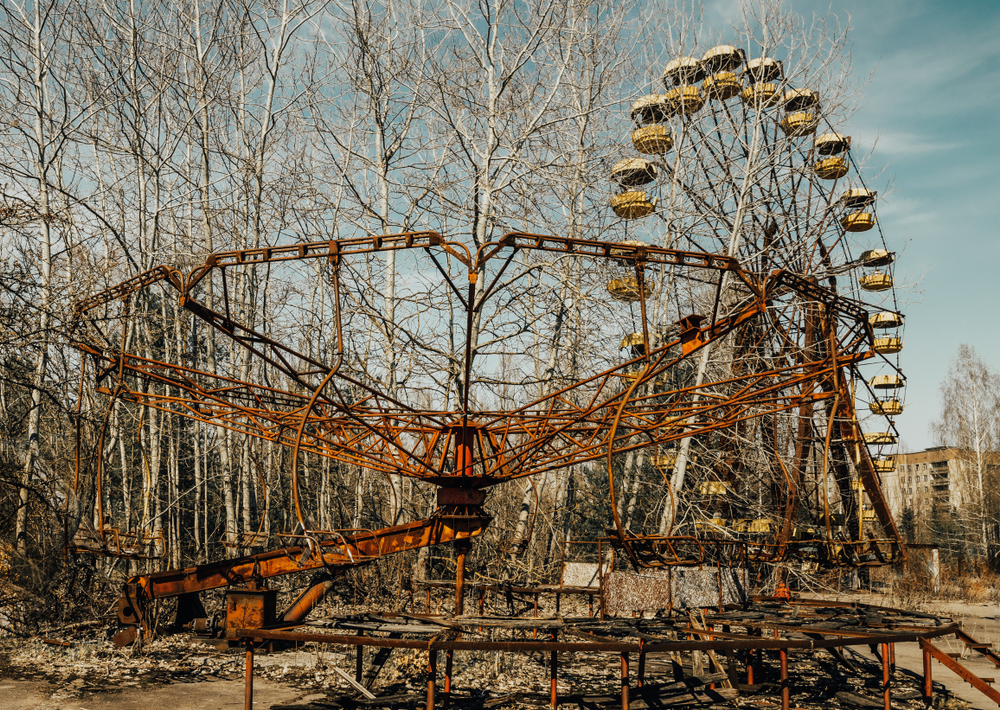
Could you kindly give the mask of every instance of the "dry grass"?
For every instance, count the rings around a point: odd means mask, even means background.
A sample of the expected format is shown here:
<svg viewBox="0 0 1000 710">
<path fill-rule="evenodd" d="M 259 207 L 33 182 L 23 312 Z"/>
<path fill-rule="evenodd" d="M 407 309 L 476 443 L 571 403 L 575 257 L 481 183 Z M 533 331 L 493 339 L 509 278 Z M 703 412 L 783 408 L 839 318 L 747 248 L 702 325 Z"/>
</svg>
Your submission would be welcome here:
<svg viewBox="0 0 1000 710">
<path fill-rule="evenodd" d="M 967 575 L 955 578 L 947 583 L 948 590 L 942 589 L 945 594 L 950 596 L 949 592 L 970 603 L 986 603 L 1000 601 L 1000 576 L 993 572 L 984 572 L 979 574 Z"/>
</svg>

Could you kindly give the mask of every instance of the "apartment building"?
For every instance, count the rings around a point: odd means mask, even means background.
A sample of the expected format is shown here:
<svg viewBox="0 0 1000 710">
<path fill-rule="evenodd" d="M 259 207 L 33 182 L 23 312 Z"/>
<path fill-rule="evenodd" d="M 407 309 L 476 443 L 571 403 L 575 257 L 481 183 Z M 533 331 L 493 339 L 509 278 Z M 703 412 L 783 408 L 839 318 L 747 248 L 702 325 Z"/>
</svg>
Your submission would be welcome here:
<svg viewBox="0 0 1000 710">
<path fill-rule="evenodd" d="M 884 491 L 893 514 L 898 517 L 907 506 L 916 511 L 929 511 L 934 504 L 960 508 L 965 504 L 968 492 L 960 472 L 963 466 L 967 466 L 968 453 L 952 447 L 940 446 L 913 453 L 897 454 L 894 458 L 894 471 L 882 474 Z"/>
</svg>

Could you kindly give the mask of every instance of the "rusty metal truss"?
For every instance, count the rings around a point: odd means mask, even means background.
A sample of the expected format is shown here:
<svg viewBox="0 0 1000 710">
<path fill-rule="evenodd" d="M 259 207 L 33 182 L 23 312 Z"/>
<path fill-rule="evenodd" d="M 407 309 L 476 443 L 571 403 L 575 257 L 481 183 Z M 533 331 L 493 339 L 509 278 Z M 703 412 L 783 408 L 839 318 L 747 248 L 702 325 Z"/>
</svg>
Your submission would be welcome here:
<svg viewBox="0 0 1000 710">
<path fill-rule="evenodd" d="M 215 253 L 186 273 L 161 265 L 77 304 L 73 339 L 96 364 L 96 389 L 110 396 L 292 448 L 292 491 L 300 530 L 311 529 L 299 492 L 298 454 L 306 452 L 378 472 L 408 476 L 440 486 L 440 509 L 432 520 L 416 522 L 421 534 L 396 529 L 342 537 L 317 546 L 313 563 L 328 567 L 358 565 L 382 554 L 476 535 L 487 522 L 479 492 L 502 482 L 590 462 L 607 463 L 612 499 L 616 491 L 614 460 L 625 452 L 656 449 L 685 438 L 726 431 L 785 412 L 797 412 L 803 420 L 819 405 L 833 412 L 825 441 L 828 455 L 832 436 L 846 451 L 880 528 L 863 536 L 861 527 L 834 544 L 828 508 L 823 542 L 841 546 L 825 560 L 833 564 L 883 564 L 900 558 L 903 549 L 857 421 L 851 387 L 855 366 L 874 356 L 872 331 L 865 306 L 792 272 L 750 273 L 733 257 L 635 244 L 579 240 L 515 232 L 473 251 L 434 232 L 414 232 Z M 498 407 L 487 397 L 477 397 L 475 322 L 487 304 L 510 287 L 503 277 L 513 262 L 539 255 L 579 259 L 633 273 L 640 294 L 652 269 L 669 268 L 716 287 L 711 318 L 691 313 L 669 332 L 654 332 L 647 319 L 646 298 L 639 297 L 642 343 L 637 355 L 512 407 Z M 447 406 L 416 407 L 345 366 L 342 270 L 350 260 L 389 251 L 417 253 L 430 264 L 466 320 L 456 371 L 460 395 Z M 298 350 L 258 325 L 240 321 L 229 300 L 230 271 L 313 261 L 324 269 L 335 307 L 331 331 L 337 348 L 326 357 Z M 165 288 L 160 294 L 226 339 L 236 353 L 265 367 L 271 376 L 253 380 L 146 357 L 131 348 L 122 324 L 134 300 L 157 284 Z M 731 540 L 635 533 L 625 529 L 615 506 L 615 542 L 637 566 L 668 566 L 704 562 L 706 545 L 717 562 Z M 785 482 L 776 495 L 780 528 L 765 541 L 744 535 L 733 548 L 756 544 L 757 559 L 774 562 L 799 554 L 806 547 L 792 537 L 802 500 L 803 464 L 788 469 L 778 461 Z M 676 387 L 672 375 L 708 346 L 737 340 L 743 352 L 770 349 L 765 366 L 740 365 L 721 378 Z M 161 589 L 149 575 L 131 584 L 133 598 L 201 591 L 208 577 L 230 584 L 247 582 L 229 560 L 224 571 L 199 569 L 162 573 L 176 580 Z M 246 557 L 242 563 L 259 579 L 309 567 L 300 563 L 307 546 L 290 555 L 283 551 Z M 460 535 L 439 520 L 458 514 L 476 523 Z M 861 518 L 861 500 L 854 500 L 855 520 Z M 122 613 L 134 623 L 139 613 Z"/>
</svg>

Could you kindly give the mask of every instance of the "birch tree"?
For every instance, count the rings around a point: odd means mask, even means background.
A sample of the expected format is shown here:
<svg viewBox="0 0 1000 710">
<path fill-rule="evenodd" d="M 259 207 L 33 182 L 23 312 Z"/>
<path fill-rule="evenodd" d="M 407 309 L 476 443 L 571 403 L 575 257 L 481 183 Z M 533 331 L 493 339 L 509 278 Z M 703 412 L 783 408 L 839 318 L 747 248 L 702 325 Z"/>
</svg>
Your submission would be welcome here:
<svg viewBox="0 0 1000 710">
<path fill-rule="evenodd" d="M 986 557 L 991 539 L 992 528 L 1000 521 L 1000 375 L 980 358 L 974 348 L 961 343 L 947 375 L 940 387 L 941 403 L 941 416 L 932 426 L 932 430 L 939 443 L 957 450 L 958 479 L 954 484 L 964 489 L 969 500 L 964 511 L 973 524 L 975 544 L 980 556 Z"/>
<path fill-rule="evenodd" d="M 0 170 L 9 183 L 8 196 L 14 200 L 14 214 L 21 214 L 22 232 L 30 244 L 30 259 L 36 268 L 37 288 L 35 338 L 32 371 L 26 384 L 31 397 L 24 432 L 23 458 L 14 534 L 16 549 L 23 554 L 27 550 L 29 492 L 39 469 L 43 393 L 48 378 L 54 327 L 58 319 L 55 295 L 59 266 L 66 263 L 56 255 L 65 244 L 58 227 L 72 221 L 59 187 L 63 185 L 62 170 L 72 135 L 87 107 L 80 105 L 68 72 L 69 50 L 78 37 L 73 5 L 40 1 L 0 5 L 0 91 L 12 131 L 0 146 L 5 155 Z"/>
</svg>

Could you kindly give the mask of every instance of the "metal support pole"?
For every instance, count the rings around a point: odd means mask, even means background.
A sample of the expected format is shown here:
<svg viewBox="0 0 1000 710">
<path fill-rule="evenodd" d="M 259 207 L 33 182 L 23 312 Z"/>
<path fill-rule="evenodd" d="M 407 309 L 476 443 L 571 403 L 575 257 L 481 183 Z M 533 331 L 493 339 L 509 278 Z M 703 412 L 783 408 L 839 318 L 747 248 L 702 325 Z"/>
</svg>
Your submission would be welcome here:
<svg viewBox="0 0 1000 710">
<path fill-rule="evenodd" d="M 451 693 L 453 664 L 453 650 L 447 650 L 445 653 L 446 666 L 445 671 L 444 693 L 447 695 Z"/>
<path fill-rule="evenodd" d="M 364 647 L 360 644 L 356 646 L 355 680 L 358 684 L 362 683 L 363 673 Z M 363 633 L 358 635 L 364 635 Z"/>
<path fill-rule="evenodd" d="M 621 652 L 621 698 L 622 710 L 628 710 L 629 706 L 629 656 L 627 652 Z"/>
<path fill-rule="evenodd" d="M 884 710 L 891 710 L 890 683 L 890 653 L 889 644 L 882 644 L 882 664 L 883 700 Z"/>
<path fill-rule="evenodd" d="M 642 687 L 644 683 L 645 670 L 646 664 L 646 653 L 644 650 L 640 650 L 637 676 L 637 686 Z M 640 641 L 640 649 L 642 645 Z"/>
<path fill-rule="evenodd" d="M 253 710 L 253 683 L 254 659 L 253 640 L 247 640 L 246 645 L 245 680 L 245 710 Z"/>
<path fill-rule="evenodd" d="M 454 614 L 456 618 L 464 615 L 465 577 L 467 555 L 471 548 L 471 542 L 467 540 L 460 540 L 455 543 L 457 552 Z M 446 660 L 444 692 L 449 695 L 452 691 L 452 683 L 454 651 L 449 649 L 446 653 Z"/>
<path fill-rule="evenodd" d="M 924 700 L 929 703 L 931 702 L 933 689 L 931 662 L 931 656 L 929 652 L 926 648 L 922 648 L 923 664 L 923 690 Z"/>
<path fill-rule="evenodd" d="M 790 704 L 790 693 L 788 673 L 788 658 L 786 649 L 779 649 L 780 661 L 780 670 L 781 706 L 782 710 L 789 710 Z"/>
<path fill-rule="evenodd" d="M 427 697 L 426 710 L 434 710 L 435 704 L 435 690 L 437 666 L 437 651 L 430 650 L 428 653 Z"/>
<path fill-rule="evenodd" d="M 553 710 L 558 706 L 558 692 L 557 688 L 558 668 L 558 651 L 552 651 L 550 657 L 550 704 Z"/>
<path fill-rule="evenodd" d="M 456 565 L 456 580 L 455 603 L 454 612 L 456 617 L 461 617 L 464 613 L 465 578 L 466 562 L 467 554 L 471 548 L 471 543 L 467 540 L 461 540 L 456 543 L 457 556 Z"/>
</svg>

